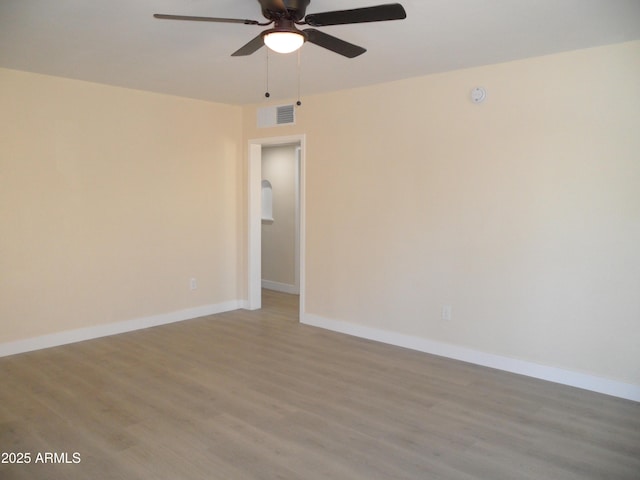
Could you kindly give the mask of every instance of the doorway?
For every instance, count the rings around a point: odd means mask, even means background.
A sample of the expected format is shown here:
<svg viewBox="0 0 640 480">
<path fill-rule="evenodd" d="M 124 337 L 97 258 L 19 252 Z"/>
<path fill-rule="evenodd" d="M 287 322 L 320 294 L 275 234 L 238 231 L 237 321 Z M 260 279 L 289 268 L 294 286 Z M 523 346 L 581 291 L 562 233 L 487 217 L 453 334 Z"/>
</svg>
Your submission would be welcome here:
<svg viewBox="0 0 640 480">
<path fill-rule="evenodd" d="M 298 143 L 284 145 L 262 146 L 262 157 L 261 208 L 262 212 L 261 247 L 261 266 L 262 288 L 295 295 L 299 294 L 299 167 L 300 147 Z"/>
<path fill-rule="evenodd" d="M 299 287 L 299 311 L 301 316 L 304 309 L 305 277 L 304 273 L 305 265 L 304 259 L 305 213 L 305 136 L 300 134 L 295 136 L 279 137 L 250 140 L 248 147 L 248 210 L 247 275 L 248 295 L 247 308 L 251 310 L 260 309 L 262 305 L 262 189 L 263 182 L 262 167 L 263 148 L 288 145 L 296 145 L 297 149 L 298 182 L 297 209 L 297 227 L 296 256 L 298 260 L 295 267 L 296 283 Z"/>
</svg>

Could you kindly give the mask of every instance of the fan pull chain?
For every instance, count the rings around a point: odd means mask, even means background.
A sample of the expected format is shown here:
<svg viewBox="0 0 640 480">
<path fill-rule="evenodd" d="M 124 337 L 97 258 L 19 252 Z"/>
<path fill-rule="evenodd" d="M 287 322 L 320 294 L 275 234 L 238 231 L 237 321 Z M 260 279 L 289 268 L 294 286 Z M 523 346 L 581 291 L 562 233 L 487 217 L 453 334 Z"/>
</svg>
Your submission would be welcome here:
<svg viewBox="0 0 640 480">
<path fill-rule="evenodd" d="M 269 50 L 270 49 L 266 48 L 266 88 L 265 97 L 268 98 L 270 97 L 269 88 Z"/>
<path fill-rule="evenodd" d="M 297 100 L 296 104 L 297 106 L 301 106 L 302 104 L 300 99 L 300 95 L 301 73 L 301 49 L 298 49 L 297 54 Z"/>
</svg>

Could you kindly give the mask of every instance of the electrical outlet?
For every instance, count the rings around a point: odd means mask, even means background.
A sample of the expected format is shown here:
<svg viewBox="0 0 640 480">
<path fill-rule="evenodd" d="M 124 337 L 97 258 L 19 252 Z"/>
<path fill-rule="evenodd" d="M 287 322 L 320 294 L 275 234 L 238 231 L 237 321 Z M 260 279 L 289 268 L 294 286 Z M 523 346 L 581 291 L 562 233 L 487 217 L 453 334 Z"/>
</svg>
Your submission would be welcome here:
<svg viewBox="0 0 640 480">
<path fill-rule="evenodd" d="M 446 321 L 450 321 L 452 317 L 452 306 L 450 305 L 443 305 L 442 307 L 441 316 L 442 320 Z"/>
<path fill-rule="evenodd" d="M 189 284 L 191 290 L 196 290 L 197 288 L 197 279 L 195 278 L 191 278 Z"/>
</svg>

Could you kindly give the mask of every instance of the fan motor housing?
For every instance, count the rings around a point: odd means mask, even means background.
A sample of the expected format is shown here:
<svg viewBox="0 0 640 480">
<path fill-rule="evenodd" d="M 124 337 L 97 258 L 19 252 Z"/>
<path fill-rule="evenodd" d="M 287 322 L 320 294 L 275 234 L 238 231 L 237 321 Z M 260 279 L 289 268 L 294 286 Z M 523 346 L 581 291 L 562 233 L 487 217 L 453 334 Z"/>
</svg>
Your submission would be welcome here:
<svg viewBox="0 0 640 480">
<path fill-rule="evenodd" d="M 261 5 L 263 16 L 270 20 L 275 20 L 284 16 L 294 21 L 299 21 L 303 19 L 306 13 L 306 9 L 310 2 L 310 0 L 258 0 Z M 283 3 L 287 11 L 283 11 L 282 7 Z"/>
</svg>

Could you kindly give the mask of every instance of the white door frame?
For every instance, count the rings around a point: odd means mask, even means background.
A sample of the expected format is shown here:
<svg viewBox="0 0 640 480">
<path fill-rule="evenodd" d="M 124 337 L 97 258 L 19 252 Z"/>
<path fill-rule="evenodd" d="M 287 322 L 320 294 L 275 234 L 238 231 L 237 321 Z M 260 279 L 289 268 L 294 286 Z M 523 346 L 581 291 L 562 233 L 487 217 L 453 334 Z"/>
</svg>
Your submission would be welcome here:
<svg viewBox="0 0 640 480">
<path fill-rule="evenodd" d="M 299 170 L 299 265 L 300 305 L 300 319 L 304 309 L 305 269 L 305 169 L 306 151 L 305 134 L 288 136 L 253 139 L 248 141 L 248 168 L 247 175 L 248 209 L 247 269 L 248 301 L 248 310 L 261 309 L 261 292 L 262 288 L 261 269 L 261 201 L 262 161 L 262 147 L 296 143 L 300 145 Z"/>
</svg>

